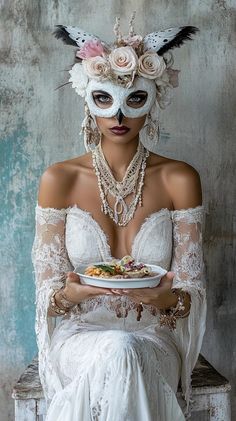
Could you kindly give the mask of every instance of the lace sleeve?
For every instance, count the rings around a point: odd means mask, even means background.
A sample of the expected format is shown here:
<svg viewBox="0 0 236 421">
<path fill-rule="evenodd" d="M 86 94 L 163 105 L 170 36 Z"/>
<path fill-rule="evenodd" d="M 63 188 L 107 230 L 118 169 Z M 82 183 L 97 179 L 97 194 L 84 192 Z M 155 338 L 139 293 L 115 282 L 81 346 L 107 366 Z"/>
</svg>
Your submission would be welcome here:
<svg viewBox="0 0 236 421">
<path fill-rule="evenodd" d="M 42 289 L 54 289 L 59 288 L 62 286 L 65 279 L 65 274 L 73 269 L 68 257 L 65 245 L 65 224 L 66 210 L 64 209 L 43 208 L 37 205 L 35 213 L 36 221 L 36 229 L 34 242 L 32 250 L 32 260 L 35 272 L 36 290 L 37 296 Z"/>
<path fill-rule="evenodd" d="M 39 372 L 42 384 L 44 388 L 50 383 L 58 386 L 59 382 L 50 360 L 49 353 L 50 337 L 55 324 L 55 318 L 47 316 L 50 296 L 54 289 L 57 289 L 64 285 L 65 276 L 68 271 L 73 271 L 73 267 L 68 257 L 65 245 L 65 227 L 66 209 L 43 208 L 37 205 L 35 212 L 36 225 L 34 241 L 32 251 L 32 261 L 34 269 L 36 288 L 36 334 L 39 351 Z M 47 396 L 54 395 L 48 389 L 45 394 Z M 46 376 L 51 376 L 51 382 L 46 382 Z"/>
<path fill-rule="evenodd" d="M 205 277 L 202 243 L 202 230 L 204 218 L 204 209 L 202 205 L 197 207 L 184 210 L 177 210 L 172 212 L 173 232 L 173 248 L 171 269 L 175 274 L 173 284 L 173 288 L 180 288 L 190 294 L 191 300 L 191 307 L 189 316 L 184 319 L 178 319 L 176 331 L 173 333 L 182 358 L 182 366 L 181 377 L 182 389 L 187 405 L 187 413 L 189 404 L 191 392 L 191 374 L 197 360 L 200 351 L 205 330 L 206 310 L 206 297 L 204 285 Z"/>
</svg>

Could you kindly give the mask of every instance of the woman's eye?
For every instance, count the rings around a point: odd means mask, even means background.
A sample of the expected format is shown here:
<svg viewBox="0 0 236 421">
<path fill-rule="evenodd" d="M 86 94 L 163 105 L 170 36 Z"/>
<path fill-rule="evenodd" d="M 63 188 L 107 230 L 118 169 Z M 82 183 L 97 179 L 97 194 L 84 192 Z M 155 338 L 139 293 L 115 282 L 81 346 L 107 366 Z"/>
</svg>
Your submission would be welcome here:
<svg viewBox="0 0 236 421">
<path fill-rule="evenodd" d="M 105 95 L 94 95 L 94 100 L 99 102 L 103 104 L 110 104 L 112 102 L 111 98 Z"/>
<path fill-rule="evenodd" d="M 137 96 L 129 98 L 129 100 L 128 101 L 130 102 L 139 103 L 145 98 L 142 97 Z"/>
<path fill-rule="evenodd" d="M 133 96 L 129 98 L 128 97 L 127 103 L 134 105 L 138 105 L 141 104 L 146 101 L 147 97 L 147 95 L 135 95 Z"/>
</svg>

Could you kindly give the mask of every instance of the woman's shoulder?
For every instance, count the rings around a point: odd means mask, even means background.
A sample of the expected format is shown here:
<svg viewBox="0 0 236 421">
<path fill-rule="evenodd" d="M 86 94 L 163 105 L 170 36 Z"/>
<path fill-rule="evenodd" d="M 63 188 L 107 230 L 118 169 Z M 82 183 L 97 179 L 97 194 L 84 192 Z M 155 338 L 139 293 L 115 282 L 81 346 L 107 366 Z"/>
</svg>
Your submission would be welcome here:
<svg viewBox="0 0 236 421">
<path fill-rule="evenodd" d="M 87 154 L 71 159 L 55 163 L 49 166 L 43 173 L 40 179 L 39 189 L 38 194 L 38 202 L 40 206 L 44 207 L 65 208 L 69 206 L 68 200 L 69 194 L 75 183 L 78 179 L 79 175 L 82 171 L 87 171 L 91 170 L 91 165 L 90 161 L 89 154 Z"/>
<path fill-rule="evenodd" d="M 193 207 L 197 206 L 202 204 L 202 193 L 200 176 L 198 172 L 194 167 L 187 163 L 183 161 L 177 160 L 154 154 L 152 154 L 151 159 L 152 165 L 158 167 L 164 184 L 168 192 L 174 206 L 174 209 L 179 209 Z"/>
</svg>

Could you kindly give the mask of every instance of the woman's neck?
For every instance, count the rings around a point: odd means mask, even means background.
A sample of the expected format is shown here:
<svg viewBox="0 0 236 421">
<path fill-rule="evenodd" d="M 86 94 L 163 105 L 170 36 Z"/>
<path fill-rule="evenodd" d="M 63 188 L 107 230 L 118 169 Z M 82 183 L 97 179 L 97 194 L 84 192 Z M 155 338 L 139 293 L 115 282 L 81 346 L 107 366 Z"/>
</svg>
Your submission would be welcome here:
<svg viewBox="0 0 236 421">
<path fill-rule="evenodd" d="M 137 151 L 139 140 L 138 136 L 128 143 L 124 144 L 118 143 L 114 143 L 107 138 L 103 137 L 101 143 L 104 156 L 114 176 L 117 181 L 121 181 L 123 178 L 129 165 Z"/>
</svg>

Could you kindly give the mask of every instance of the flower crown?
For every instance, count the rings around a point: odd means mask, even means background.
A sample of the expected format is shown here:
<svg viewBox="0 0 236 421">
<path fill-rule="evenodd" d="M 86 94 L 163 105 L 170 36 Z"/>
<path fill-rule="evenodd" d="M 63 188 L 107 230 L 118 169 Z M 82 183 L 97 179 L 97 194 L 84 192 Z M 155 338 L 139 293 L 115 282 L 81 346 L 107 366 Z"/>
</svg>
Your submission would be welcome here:
<svg viewBox="0 0 236 421">
<path fill-rule="evenodd" d="M 88 33 L 77 27 L 58 25 L 54 34 L 58 39 L 60 38 L 67 44 L 79 47 L 75 54 L 76 62 L 70 71 L 70 77 L 69 82 L 79 95 L 83 97 L 86 95 L 86 88 L 90 79 L 95 79 L 101 81 L 109 80 L 116 84 L 129 88 L 133 85 L 134 79 L 138 76 L 154 80 L 160 97 L 162 92 L 169 88 L 174 88 L 178 86 L 178 73 L 181 71 L 171 68 L 174 62 L 172 53 L 169 50 L 176 47 L 180 47 L 187 39 L 193 39 L 189 36 L 197 32 L 198 28 L 191 26 L 187 26 L 171 28 L 161 31 L 151 33 L 143 37 L 134 33 L 133 23 L 135 16 L 135 11 L 131 17 L 129 24 L 129 33 L 126 37 L 122 35 L 120 29 L 120 19 L 116 17 L 116 22 L 114 27 L 114 31 L 116 38 L 115 42 L 108 44 L 96 36 Z"/>
</svg>

